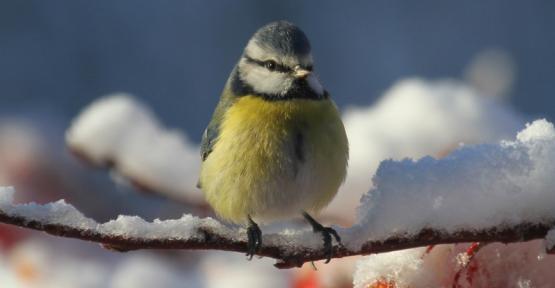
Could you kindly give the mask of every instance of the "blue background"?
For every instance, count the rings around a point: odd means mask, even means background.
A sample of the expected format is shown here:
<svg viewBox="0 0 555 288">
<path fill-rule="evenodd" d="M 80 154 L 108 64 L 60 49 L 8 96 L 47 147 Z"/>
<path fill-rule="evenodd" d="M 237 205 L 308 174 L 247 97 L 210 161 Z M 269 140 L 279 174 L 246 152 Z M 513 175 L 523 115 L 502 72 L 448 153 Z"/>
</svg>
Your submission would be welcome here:
<svg viewBox="0 0 555 288">
<path fill-rule="evenodd" d="M 370 105 L 393 83 L 403 77 L 418 76 L 430 78 L 459 77 L 471 58 L 483 49 L 498 48 L 512 54 L 517 66 L 517 77 L 510 102 L 517 110 L 534 117 L 545 116 L 553 120 L 555 115 L 553 96 L 555 83 L 555 1 L 342 1 L 234 1 L 218 0 L 206 1 L 98 0 L 36 1 L 4 0 L 0 2 L 0 114 L 5 115 L 46 115 L 65 125 L 86 105 L 101 95 L 120 91 L 133 93 L 149 105 L 166 125 L 182 129 L 194 140 L 198 141 L 216 103 L 224 83 L 248 39 L 257 28 L 273 20 L 286 19 L 299 25 L 311 39 L 318 75 L 339 105 Z"/>
</svg>

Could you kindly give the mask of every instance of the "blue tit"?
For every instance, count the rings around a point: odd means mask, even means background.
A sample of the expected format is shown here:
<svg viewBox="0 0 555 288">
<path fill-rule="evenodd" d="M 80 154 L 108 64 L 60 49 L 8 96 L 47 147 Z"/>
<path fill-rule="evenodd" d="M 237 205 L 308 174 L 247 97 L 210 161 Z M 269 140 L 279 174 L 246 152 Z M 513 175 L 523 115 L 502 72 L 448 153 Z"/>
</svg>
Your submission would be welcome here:
<svg viewBox="0 0 555 288">
<path fill-rule="evenodd" d="M 239 61 L 231 72 L 214 113 L 202 138 L 201 151 L 202 162 L 199 185 L 206 197 L 207 201 L 221 218 L 236 223 L 245 224 L 247 228 L 249 260 L 262 246 L 262 234 L 256 222 L 287 218 L 302 214 L 312 226 L 314 231 L 322 234 L 328 262 L 331 257 L 332 236 L 340 243 L 340 238 L 332 228 L 322 226 L 308 214 L 318 212 L 332 200 L 345 177 L 348 158 L 348 142 L 338 109 L 313 72 L 313 62 L 310 43 L 302 30 L 289 22 L 279 21 L 264 26 L 257 31 L 248 42 Z"/>
</svg>

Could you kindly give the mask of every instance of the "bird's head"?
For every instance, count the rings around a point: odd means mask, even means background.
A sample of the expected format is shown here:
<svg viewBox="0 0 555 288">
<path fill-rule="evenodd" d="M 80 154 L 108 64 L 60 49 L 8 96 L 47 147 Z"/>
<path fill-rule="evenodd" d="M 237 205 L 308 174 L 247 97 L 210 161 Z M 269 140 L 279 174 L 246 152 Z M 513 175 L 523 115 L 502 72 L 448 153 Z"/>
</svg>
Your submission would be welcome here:
<svg viewBox="0 0 555 288">
<path fill-rule="evenodd" d="M 238 77 L 253 93 L 265 96 L 276 100 L 294 98 L 322 98 L 325 93 L 323 88 L 313 72 L 313 61 L 310 44 L 305 34 L 296 26 L 286 21 L 277 21 L 262 27 L 255 33 L 246 46 L 237 67 Z"/>
</svg>

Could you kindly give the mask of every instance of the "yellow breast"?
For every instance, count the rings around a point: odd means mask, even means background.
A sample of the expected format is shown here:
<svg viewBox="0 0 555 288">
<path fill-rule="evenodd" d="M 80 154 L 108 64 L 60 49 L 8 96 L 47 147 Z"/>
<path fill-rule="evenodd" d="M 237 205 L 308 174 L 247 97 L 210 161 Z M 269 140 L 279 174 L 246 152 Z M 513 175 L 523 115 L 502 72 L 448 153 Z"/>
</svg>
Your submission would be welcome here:
<svg viewBox="0 0 555 288">
<path fill-rule="evenodd" d="M 245 96 L 240 98 L 226 111 L 220 127 L 219 135 L 211 153 L 202 165 L 200 181 L 208 202 L 221 217 L 236 222 L 244 222 L 248 214 L 257 219 L 291 217 L 302 210 L 316 211 L 329 203 L 337 191 L 345 176 L 348 154 L 348 144 L 343 125 L 336 107 L 331 100 L 318 100 L 296 99 L 285 101 L 269 101 L 253 96 Z"/>
</svg>

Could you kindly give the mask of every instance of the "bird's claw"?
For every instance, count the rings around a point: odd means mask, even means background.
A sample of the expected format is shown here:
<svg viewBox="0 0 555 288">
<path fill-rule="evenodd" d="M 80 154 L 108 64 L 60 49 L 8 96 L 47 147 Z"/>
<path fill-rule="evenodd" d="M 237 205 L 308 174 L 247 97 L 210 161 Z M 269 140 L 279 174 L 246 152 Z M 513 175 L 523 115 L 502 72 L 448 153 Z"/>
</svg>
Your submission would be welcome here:
<svg viewBox="0 0 555 288">
<path fill-rule="evenodd" d="M 315 233 L 321 233 L 323 238 L 324 244 L 324 253 L 326 261 L 325 262 L 326 264 L 330 262 L 333 255 L 332 235 L 336 242 L 340 245 L 342 245 L 340 237 L 336 230 L 330 227 L 326 227 L 322 225 L 312 218 L 308 213 L 304 212 L 303 215 L 306 220 L 310 223 Z"/>
<path fill-rule="evenodd" d="M 252 260 L 253 256 L 260 250 L 262 243 L 262 234 L 260 229 L 258 225 L 249 217 L 248 219 L 249 221 L 249 225 L 247 229 L 248 243 L 246 256 L 248 257 L 248 260 Z"/>
<path fill-rule="evenodd" d="M 324 248 L 326 259 L 325 264 L 326 262 L 326 264 L 330 262 L 333 255 L 332 236 L 333 236 L 338 243 L 341 244 L 341 240 L 340 237 L 337 232 L 333 228 L 329 227 L 322 227 L 322 230 L 318 231 L 314 231 L 321 233 L 323 237 L 324 244 Z"/>
</svg>

